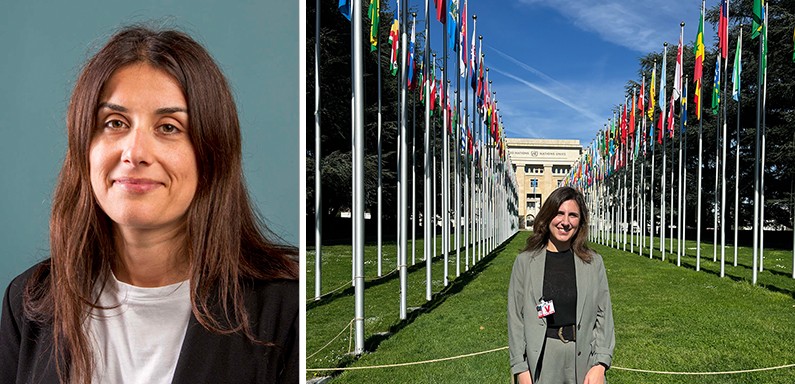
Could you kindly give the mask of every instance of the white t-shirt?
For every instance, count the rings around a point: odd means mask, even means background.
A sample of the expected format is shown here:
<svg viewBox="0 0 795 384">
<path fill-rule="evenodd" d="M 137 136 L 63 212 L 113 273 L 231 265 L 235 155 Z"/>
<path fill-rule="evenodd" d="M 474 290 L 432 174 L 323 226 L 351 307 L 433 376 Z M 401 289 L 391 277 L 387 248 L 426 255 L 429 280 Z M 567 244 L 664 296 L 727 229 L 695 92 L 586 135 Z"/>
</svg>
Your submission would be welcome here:
<svg viewBox="0 0 795 384">
<path fill-rule="evenodd" d="M 94 353 L 95 369 L 93 374 L 92 383 L 171 383 L 175 370 L 191 313 L 189 280 L 167 286 L 152 288 L 143 288 L 120 282 L 111 273 L 97 303 L 105 307 L 116 307 L 104 310 L 94 309 L 87 322 L 87 330 Z"/>
</svg>

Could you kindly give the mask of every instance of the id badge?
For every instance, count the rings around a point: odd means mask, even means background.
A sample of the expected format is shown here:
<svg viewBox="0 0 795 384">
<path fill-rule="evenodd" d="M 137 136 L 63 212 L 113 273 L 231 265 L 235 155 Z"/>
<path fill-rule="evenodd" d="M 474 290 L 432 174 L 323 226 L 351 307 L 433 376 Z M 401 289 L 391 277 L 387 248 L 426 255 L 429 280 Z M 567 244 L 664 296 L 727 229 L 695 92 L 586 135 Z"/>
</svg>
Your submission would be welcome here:
<svg viewBox="0 0 795 384">
<path fill-rule="evenodd" d="M 536 307 L 538 314 L 538 318 L 542 318 L 550 315 L 555 313 L 554 305 L 552 300 L 547 301 L 542 299 Z"/>
</svg>

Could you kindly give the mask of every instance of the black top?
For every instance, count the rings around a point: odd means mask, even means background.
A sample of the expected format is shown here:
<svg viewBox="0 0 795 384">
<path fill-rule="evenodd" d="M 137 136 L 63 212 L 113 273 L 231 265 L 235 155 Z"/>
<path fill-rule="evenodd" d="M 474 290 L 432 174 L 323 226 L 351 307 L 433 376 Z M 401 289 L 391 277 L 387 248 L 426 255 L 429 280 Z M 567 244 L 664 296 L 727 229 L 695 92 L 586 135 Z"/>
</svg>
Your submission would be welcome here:
<svg viewBox="0 0 795 384">
<path fill-rule="evenodd" d="M 562 252 L 554 252 L 547 250 L 546 255 L 543 285 L 543 298 L 548 301 L 552 299 L 555 309 L 555 313 L 546 317 L 548 327 L 557 327 L 576 324 L 576 313 L 577 293 L 574 257 L 573 253 L 570 249 Z"/>
<path fill-rule="evenodd" d="M 172 383 L 297 383 L 299 379 L 299 331 L 298 300 L 299 290 L 297 281 L 276 280 L 245 283 L 243 295 L 252 326 L 252 331 L 259 340 L 273 343 L 277 346 L 256 345 L 240 334 L 219 335 L 205 330 L 191 314 Z M 0 383 L 58 383 L 58 378 L 52 358 L 52 327 L 30 321 L 23 314 L 23 291 L 26 283 L 33 271 L 35 266 L 14 279 L 5 292 L 0 323 Z"/>
</svg>

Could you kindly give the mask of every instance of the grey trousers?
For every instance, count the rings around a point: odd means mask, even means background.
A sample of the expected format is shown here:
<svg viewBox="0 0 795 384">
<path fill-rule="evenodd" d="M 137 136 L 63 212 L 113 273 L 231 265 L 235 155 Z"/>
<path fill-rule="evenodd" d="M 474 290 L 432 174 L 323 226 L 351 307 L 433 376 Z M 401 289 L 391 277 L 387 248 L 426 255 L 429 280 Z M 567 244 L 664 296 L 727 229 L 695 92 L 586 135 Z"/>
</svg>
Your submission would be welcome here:
<svg viewBox="0 0 795 384">
<path fill-rule="evenodd" d="M 572 341 L 565 343 L 559 339 L 555 338 L 546 338 L 539 364 L 538 380 L 533 382 L 536 384 L 576 384 L 575 364 L 576 344 Z"/>
</svg>

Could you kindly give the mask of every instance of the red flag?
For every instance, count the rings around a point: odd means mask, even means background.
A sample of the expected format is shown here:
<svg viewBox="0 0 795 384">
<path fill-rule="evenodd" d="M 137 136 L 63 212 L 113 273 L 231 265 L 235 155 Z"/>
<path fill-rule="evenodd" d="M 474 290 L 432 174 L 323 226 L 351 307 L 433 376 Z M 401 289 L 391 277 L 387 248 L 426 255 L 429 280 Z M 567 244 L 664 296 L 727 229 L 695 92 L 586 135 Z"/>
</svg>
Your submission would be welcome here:
<svg viewBox="0 0 795 384">
<path fill-rule="evenodd" d="M 626 102 L 623 107 L 620 124 L 621 134 L 621 144 L 626 144 L 627 134 L 627 109 Z"/>
<path fill-rule="evenodd" d="M 645 111 L 644 99 L 645 97 L 645 75 L 642 80 L 642 83 L 638 100 L 638 110 L 642 112 Z"/>
<path fill-rule="evenodd" d="M 665 118 L 661 113 L 658 120 L 657 130 L 658 130 L 657 138 L 657 142 L 658 144 L 662 144 L 663 130 L 663 119 Z"/>
<path fill-rule="evenodd" d="M 443 24 L 447 23 L 446 22 L 446 15 L 447 17 L 446 6 L 447 0 L 434 0 L 434 3 L 436 7 L 437 15 L 437 20 L 438 20 Z"/>
<path fill-rule="evenodd" d="M 674 98 L 672 94 L 670 101 L 669 109 L 668 113 L 667 122 L 667 127 L 669 135 L 669 139 L 674 137 L 674 129 L 673 124 L 674 116 L 673 112 L 674 106 Z"/>
<path fill-rule="evenodd" d="M 727 58 L 728 50 L 728 0 L 721 0 L 720 12 L 718 28 L 719 45 L 721 53 L 721 58 Z"/>
<path fill-rule="evenodd" d="M 635 134 L 635 125 L 636 121 L 635 120 L 636 98 L 633 90 L 632 108 L 631 108 L 629 124 L 629 132 L 630 138 L 633 138 Z"/>
</svg>

